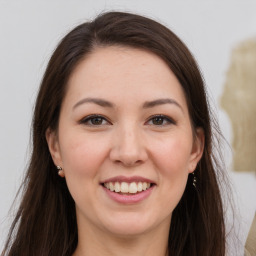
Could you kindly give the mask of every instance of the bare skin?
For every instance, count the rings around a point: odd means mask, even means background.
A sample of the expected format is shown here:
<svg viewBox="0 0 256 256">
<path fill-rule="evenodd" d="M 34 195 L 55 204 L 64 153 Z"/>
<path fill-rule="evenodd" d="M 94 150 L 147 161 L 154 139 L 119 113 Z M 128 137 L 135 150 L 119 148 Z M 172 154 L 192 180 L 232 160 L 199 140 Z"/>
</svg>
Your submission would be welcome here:
<svg viewBox="0 0 256 256">
<path fill-rule="evenodd" d="M 172 213 L 183 195 L 189 173 L 193 172 L 202 155 L 204 142 L 203 130 L 197 129 L 194 136 L 191 125 L 185 96 L 178 80 L 163 60 L 151 53 L 135 49 L 115 46 L 97 49 L 80 63 L 71 76 L 68 85 L 68 89 L 61 108 L 58 132 L 48 131 L 46 135 L 50 151 L 55 165 L 61 166 L 70 192 L 75 202 L 78 228 L 78 246 L 73 256 L 100 256 L 104 255 L 163 256 L 167 255 L 169 229 Z M 121 179 L 120 175 L 125 179 L 150 180 L 150 193 L 144 192 L 145 197 L 138 201 L 129 203 L 118 201 L 122 195 L 115 186 L 114 192 L 108 188 L 111 179 Z"/>
<path fill-rule="evenodd" d="M 82 246 L 78 246 L 78 247 L 73 256 L 117 256 L 122 255 L 126 256 L 130 255 L 139 256 L 143 255 L 152 256 L 158 255 L 161 256 L 168 256 L 168 239 L 169 230 L 168 225 L 164 225 L 159 227 L 159 231 L 153 230 L 152 231 L 142 235 L 129 237 L 125 236 L 121 237 L 111 236 L 105 236 L 102 231 L 93 229 L 94 230 L 87 230 L 86 234 L 80 233 L 79 241 L 83 241 Z M 160 232 L 161 236 L 158 236 Z M 166 239 L 161 239 L 164 237 Z M 90 237 L 91 239 L 87 239 Z"/>
</svg>

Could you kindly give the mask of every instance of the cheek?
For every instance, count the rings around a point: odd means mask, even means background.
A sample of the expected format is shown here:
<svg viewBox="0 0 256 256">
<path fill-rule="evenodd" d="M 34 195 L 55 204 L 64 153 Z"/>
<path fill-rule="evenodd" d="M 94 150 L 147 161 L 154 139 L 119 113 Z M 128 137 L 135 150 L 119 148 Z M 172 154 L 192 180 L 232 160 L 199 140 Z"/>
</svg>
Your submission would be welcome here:
<svg viewBox="0 0 256 256">
<path fill-rule="evenodd" d="M 107 143 L 103 140 L 99 141 L 99 139 L 83 133 L 82 132 L 64 132 L 65 136 L 62 137 L 61 152 L 61 156 L 65 173 L 65 178 L 70 192 L 75 202 L 77 207 L 81 208 L 85 205 L 91 205 L 95 203 L 90 195 L 97 193 L 98 183 L 98 178 L 100 174 L 101 170 L 102 164 L 107 154 Z"/>
<path fill-rule="evenodd" d="M 82 133 L 72 132 L 74 133 L 69 133 L 65 132 L 65 138 L 62 142 L 61 149 L 62 149 L 61 153 L 61 157 L 63 162 L 63 166 L 66 172 L 72 175 L 77 175 L 82 177 L 82 176 L 86 177 L 96 175 L 99 169 L 101 164 L 105 157 L 107 153 L 107 142 L 94 136 L 86 135 L 86 136 Z"/>
<path fill-rule="evenodd" d="M 157 200 L 160 205 L 161 212 L 158 214 L 163 214 L 170 215 L 176 207 L 180 200 L 184 192 L 186 186 L 188 175 L 188 167 L 190 152 L 190 143 L 186 142 L 180 138 L 178 139 L 171 139 L 169 140 L 165 139 L 161 144 L 155 143 L 154 151 L 152 153 L 154 164 L 158 174 L 159 188 L 159 192 Z M 164 211 L 161 209 L 165 209 Z"/>
<path fill-rule="evenodd" d="M 179 139 L 167 140 L 163 143 L 157 147 L 156 145 L 155 149 L 156 149 L 153 155 L 155 156 L 154 161 L 156 167 L 158 171 L 160 184 L 162 184 L 163 188 L 162 192 L 164 196 L 168 195 L 168 200 L 171 200 L 175 205 L 181 197 L 184 191 L 187 181 L 188 175 L 191 146 L 190 140 L 183 139 Z"/>
<path fill-rule="evenodd" d="M 154 158 L 155 163 L 158 167 L 160 172 L 165 176 L 178 176 L 183 173 L 187 173 L 189 164 L 191 148 L 191 144 L 190 142 L 183 139 L 168 139 L 154 145 L 154 153 L 151 155 L 155 157 Z"/>
</svg>

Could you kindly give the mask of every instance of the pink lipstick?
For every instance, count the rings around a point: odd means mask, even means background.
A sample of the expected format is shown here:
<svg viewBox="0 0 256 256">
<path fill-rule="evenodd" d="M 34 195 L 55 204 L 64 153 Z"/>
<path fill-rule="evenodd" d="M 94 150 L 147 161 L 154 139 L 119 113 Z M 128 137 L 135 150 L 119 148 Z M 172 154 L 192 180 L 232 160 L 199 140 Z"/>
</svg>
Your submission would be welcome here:
<svg viewBox="0 0 256 256">
<path fill-rule="evenodd" d="M 156 184 L 151 180 L 143 177 L 137 176 L 129 177 L 121 176 L 117 176 L 112 178 L 104 180 L 101 184 L 105 192 L 111 199 L 119 203 L 126 204 L 132 204 L 140 202 L 144 200 L 148 197 L 149 197 L 153 190 Z"/>
</svg>

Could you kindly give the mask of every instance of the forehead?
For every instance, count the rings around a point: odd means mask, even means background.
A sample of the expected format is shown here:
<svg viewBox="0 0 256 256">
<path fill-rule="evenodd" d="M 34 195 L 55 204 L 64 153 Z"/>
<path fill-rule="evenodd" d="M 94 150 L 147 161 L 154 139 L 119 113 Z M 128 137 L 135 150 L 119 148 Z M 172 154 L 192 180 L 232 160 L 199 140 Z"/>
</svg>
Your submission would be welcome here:
<svg viewBox="0 0 256 256">
<path fill-rule="evenodd" d="M 97 47 L 93 52 L 86 56 L 78 65 L 71 75 L 68 83 L 67 98 L 81 98 L 82 96 L 91 97 L 100 97 L 109 98 L 115 100 L 119 99 L 121 104 L 127 98 L 132 97 L 137 100 L 151 100 L 155 98 L 171 97 L 175 97 L 181 104 L 186 105 L 185 97 L 181 86 L 178 80 L 166 63 L 158 56 L 148 51 L 121 46 Z"/>
</svg>

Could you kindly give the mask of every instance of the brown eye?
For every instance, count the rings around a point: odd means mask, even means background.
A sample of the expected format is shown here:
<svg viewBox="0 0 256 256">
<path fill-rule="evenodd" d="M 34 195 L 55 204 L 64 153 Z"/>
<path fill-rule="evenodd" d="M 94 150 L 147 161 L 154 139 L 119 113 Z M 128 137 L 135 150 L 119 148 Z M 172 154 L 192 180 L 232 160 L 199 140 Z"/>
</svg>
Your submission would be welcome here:
<svg viewBox="0 0 256 256">
<path fill-rule="evenodd" d="M 162 125 L 164 121 L 164 118 L 162 117 L 156 117 L 152 118 L 152 123 L 155 125 Z"/>
<path fill-rule="evenodd" d="M 166 116 L 162 115 L 156 115 L 152 117 L 148 120 L 147 124 L 148 123 L 150 125 L 161 126 L 175 124 L 175 122 L 170 118 Z"/>
<path fill-rule="evenodd" d="M 103 117 L 99 115 L 92 115 L 90 116 L 89 116 L 81 120 L 80 123 L 85 125 L 92 126 L 97 126 L 109 124 L 109 122 Z"/>
<path fill-rule="evenodd" d="M 93 117 L 95 118 L 91 118 L 90 122 L 92 123 L 90 124 L 97 125 L 101 125 L 103 122 L 103 118 L 99 117 Z"/>
</svg>

